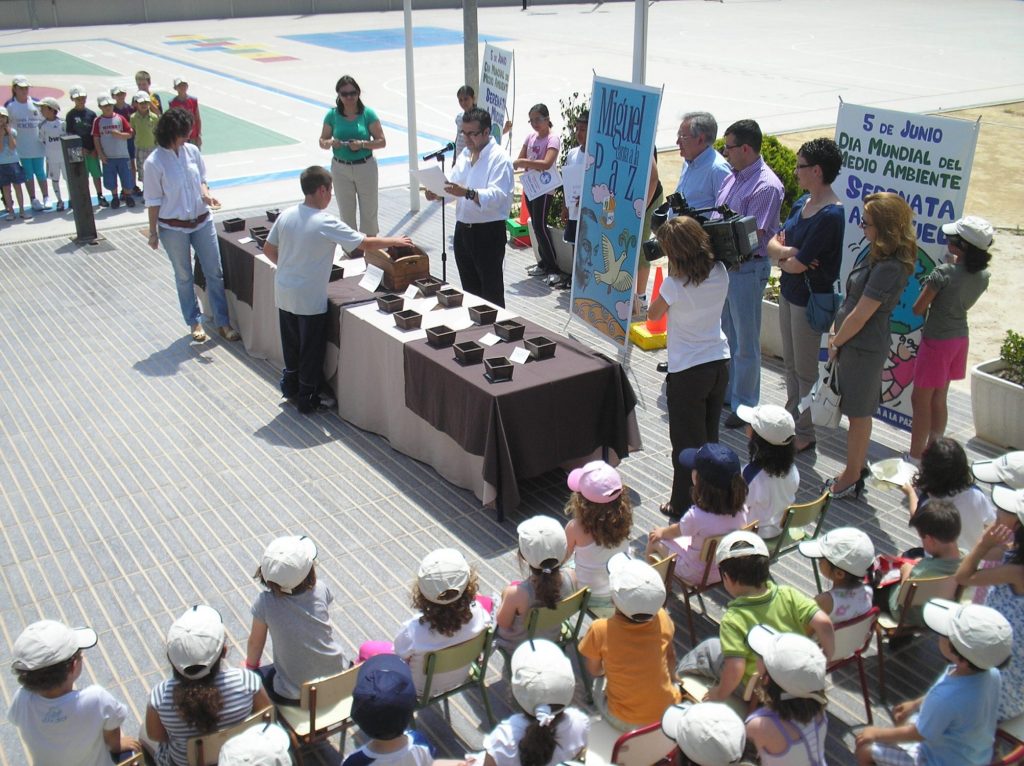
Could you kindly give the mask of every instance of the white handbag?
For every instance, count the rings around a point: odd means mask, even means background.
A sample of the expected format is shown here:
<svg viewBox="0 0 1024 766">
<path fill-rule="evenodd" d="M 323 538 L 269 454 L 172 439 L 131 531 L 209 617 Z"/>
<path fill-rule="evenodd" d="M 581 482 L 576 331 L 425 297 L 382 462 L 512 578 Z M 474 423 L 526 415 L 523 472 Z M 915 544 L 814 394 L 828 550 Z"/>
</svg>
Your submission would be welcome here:
<svg viewBox="0 0 1024 766">
<path fill-rule="evenodd" d="M 841 421 L 840 401 L 841 397 L 837 380 L 837 365 L 834 360 L 827 363 L 809 395 L 812 422 L 816 426 L 834 428 L 838 427 Z"/>
</svg>

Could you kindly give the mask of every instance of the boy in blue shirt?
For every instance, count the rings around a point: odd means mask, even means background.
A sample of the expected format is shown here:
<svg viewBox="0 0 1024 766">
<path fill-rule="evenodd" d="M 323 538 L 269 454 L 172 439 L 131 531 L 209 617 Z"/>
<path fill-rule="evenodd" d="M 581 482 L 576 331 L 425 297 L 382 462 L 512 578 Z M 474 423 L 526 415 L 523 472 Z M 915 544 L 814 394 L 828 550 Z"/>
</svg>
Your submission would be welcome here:
<svg viewBox="0 0 1024 766">
<path fill-rule="evenodd" d="M 1008 660 L 1012 652 L 1012 627 L 998 611 L 985 606 L 934 599 L 925 604 L 923 614 L 926 625 L 940 635 L 939 651 L 951 663 L 923 697 L 898 704 L 893 711 L 896 727 L 866 727 L 857 737 L 857 765 L 902 766 L 984 766 L 992 761 L 1001 682 L 998 667 Z"/>
</svg>

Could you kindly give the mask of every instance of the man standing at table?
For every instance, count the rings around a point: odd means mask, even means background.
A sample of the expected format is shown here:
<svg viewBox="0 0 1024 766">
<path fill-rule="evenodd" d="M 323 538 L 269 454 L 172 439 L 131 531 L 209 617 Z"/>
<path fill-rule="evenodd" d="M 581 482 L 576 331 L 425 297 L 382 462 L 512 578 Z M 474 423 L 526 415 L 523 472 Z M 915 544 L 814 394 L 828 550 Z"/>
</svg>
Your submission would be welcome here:
<svg viewBox="0 0 1024 766">
<path fill-rule="evenodd" d="M 784 194 L 783 185 L 761 156 L 762 132 L 756 121 L 747 119 L 733 123 L 725 131 L 723 152 L 733 171 L 725 180 L 718 194 L 716 205 L 726 205 L 739 214 L 755 217 L 759 245 L 752 258 L 729 272 L 729 283 L 727 299 L 723 310 L 722 325 L 728 340 L 731 358 L 726 401 L 731 411 L 724 424 L 728 428 L 737 428 L 747 424 L 735 411 L 741 405 L 756 406 L 759 401 L 761 367 L 760 338 L 762 296 L 770 273 L 771 266 L 765 244 L 780 230 L 780 209 Z"/>
<path fill-rule="evenodd" d="M 275 278 L 275 301 L 278 308 L 284 364 L 280 386 L 283 397 L 295 402 L 300 412 L 308 413 L 334 406 L 332 402 L 321 397 L 322 373 L 326 348 L 328 309 L 327 288 L 337 243 L 349 252 L 357 248 L 381 249 L 396 246 L 412 246 L 409 237 L 370 237 L 352 230 L 335 216 L 325 212 L 332 198 L 332 178 L 327 170 L 319 166 L 312 166 L 301 172 L 300 183 L 305 200 L 280 214 L 269 233 L 263 252 L 277 266 Z"/>
<path fill-rule="evenodd" d="M 456 197 L 456 222 L 453 242 L 455 259 L 463 289 L 501 307 L 505 307 L 503 275 L 506 239 L 506 223 L 511 205 L 513 186 L 513 170 L 511 161 L 491 137 L 491 119 L 488 112 L 478 107 L 464 113 L 462 127 L 466 147 L 456 160 L 449 182 L 445 187 L 446 194 Z M 428 190 L 425 195 L 429 201 L 439 198 Z"/>
</svg>

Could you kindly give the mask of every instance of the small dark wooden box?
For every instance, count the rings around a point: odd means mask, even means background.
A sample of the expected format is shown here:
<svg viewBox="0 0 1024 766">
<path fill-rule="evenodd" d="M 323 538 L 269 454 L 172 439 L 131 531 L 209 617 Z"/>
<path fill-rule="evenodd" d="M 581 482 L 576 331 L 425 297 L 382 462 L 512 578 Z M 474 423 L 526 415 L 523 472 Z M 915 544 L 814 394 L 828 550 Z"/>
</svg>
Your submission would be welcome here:
<svg viewBox="0 0 1024 766">
<path fill-rule="evenodd" d="M 497 309 L 486 305 L 473 306 L 469 308 L 469 315 L 474 324 L 479 325 L 491 324 L 495 321 L 497 314 Z"/>
<path fill-rule="evenodd" d="M 524 341 L 524 346 L 530 353 L 532 358 L 538 360 L 550 358 L 554 356 L 555 352 L 556 343 L 547 338 L 542 336 L 538 336 Z"/>
<path fill-rule="evenodd" d="M 469 365 L 478 363 L 482 361 L 484 349 L 482 346 L 474 341 L 467 341 L 454 344 L 455 356 L 456 360 L 463 364 Z"/>
<path fill-rule="evenodd" d="M 379 309 L 386 313 L 394 313 L 401 310 L 404 304 L 404 300 L 402 296 L 391 293 L 388 293 L 377 297 L 377 304 Z"/>
<path fill-rule="evenodd" d="M 443 284 L 440 280 L 431 276 L 426 277 L 414 280 L 412 284 L 417 288 L 423 297 L 431 297 L 435 295 Z"/>
<path fill-rule="evenodd" d="M 250 235 L 256 243 L 259 248 L 262 249 L 269 233 L 269 228 L 262 226 L 255 227 L 251 227 L 249 230 Z"/>
<path fill-rule="evenodd" d="M 446 325 L 426 329 L 427 340 L 428 344 L 436 348 L 445 348 L 453 345 L 457 333 Z"/>
<path fill-rule="evenodd" d="M 422 320 L 422 314 L 412 310 L 403 310 L 395 313 L 394 316 L 396 326 L 403 330 L 410 330 L 420 328 Z"/>
<path fill-rule="evenodd" d="M 494 324 L 494 331 L 500 338 L 506 341 L 517 341 L 523 338 L 525 330 L 525 326 L 521 323 L 514 320 L 506 320 Z"/>
<path fill-rule="evenodd" d="M 224 232 L 229 232 L 231 233 L 243 231 L 245 227 L 245 219 L 237 218 L 230 218 L 223 221 Z"/>
<path fill-rule="evenodd" d="M 484 360 L 485 372 L 485 376 L 492 382 L 497 382 L 511 380 L 514 366 L 506 357 L 495 357 Z"/>
<path fill-rule="evenodd" d="M 437 293 L 437 298 L 440 305 L 446 308 L 458 307 L 462 305 L 464 294 L 456 289 L 452 288 L 442 288 Z"/>
<path fill-rule="evenodd" d="M 266 211 L 266 217 L 268 221 L 272 223 L 276 221 L 280 214 L 280 209 L 271 209 Z"/>
</svg>

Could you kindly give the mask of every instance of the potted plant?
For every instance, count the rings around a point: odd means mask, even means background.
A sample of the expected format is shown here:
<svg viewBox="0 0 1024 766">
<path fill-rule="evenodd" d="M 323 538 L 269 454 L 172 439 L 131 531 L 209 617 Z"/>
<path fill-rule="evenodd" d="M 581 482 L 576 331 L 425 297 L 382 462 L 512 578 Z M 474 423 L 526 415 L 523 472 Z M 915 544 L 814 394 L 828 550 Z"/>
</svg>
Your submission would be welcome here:
<svg viewBox="0 0 1024 766">
<path fill-rule="evenodd" d="M 1000 350 L 1000 358 L 980 363 L 971 368 L 971 399 L 973 420 L 977 437 L 1002 447 L 1024 448 L 1024 336 L 1008 329 Z"/>
<path fill-rule="evenodd" d="M 782 342 L 779 321 L 779 302 L 780 288 L 779 277 L 770 274 L 763 296 L 760 335 L 760 346 L 763 355 L 782 358 Z"/>
</svg>

